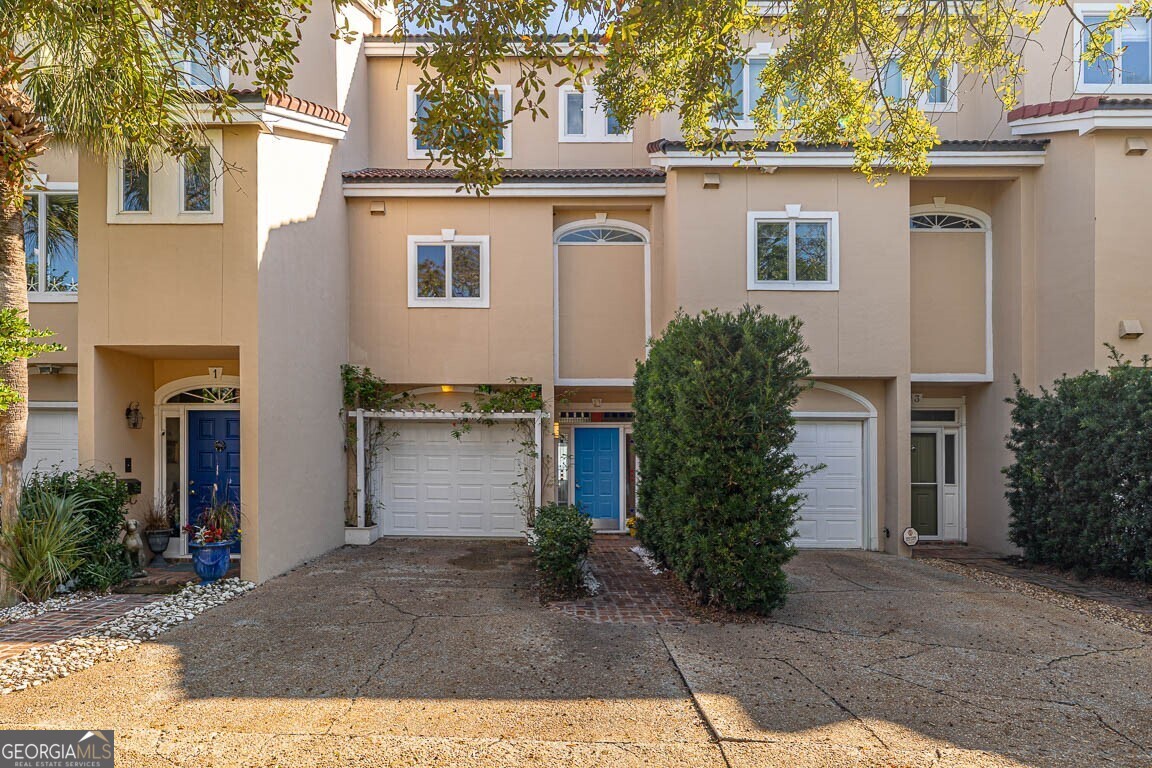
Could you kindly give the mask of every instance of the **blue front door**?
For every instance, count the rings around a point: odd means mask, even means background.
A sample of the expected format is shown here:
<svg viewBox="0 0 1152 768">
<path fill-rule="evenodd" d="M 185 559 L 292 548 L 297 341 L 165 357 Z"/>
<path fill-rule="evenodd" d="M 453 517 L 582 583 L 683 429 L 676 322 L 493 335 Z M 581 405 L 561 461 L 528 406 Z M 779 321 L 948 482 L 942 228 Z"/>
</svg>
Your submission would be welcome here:
<svg viewBox="0 0 1152 768">
<path fill-rule="evenodd" d="M 222 501 L 226 499 L 240 505 L 240 413 L 234 410 L 188 410 L 188 522 L 194 524 L 203 510 L 212 503 L 214 489 L 217 498 Z M 240 543 L 233 546 L 233 552 L 240 552 Z"/>
<path fill-rule="evenodd" d="M 620 452 L 620 430 L 616 428 L 575 427 L 574 431 L 575 471 L 575 500 L 578 507 L 591 517 L 595 528 L 601 530 L 616 530 L 620 528 L 620 483 L 621 479 Z"/>
</svg>

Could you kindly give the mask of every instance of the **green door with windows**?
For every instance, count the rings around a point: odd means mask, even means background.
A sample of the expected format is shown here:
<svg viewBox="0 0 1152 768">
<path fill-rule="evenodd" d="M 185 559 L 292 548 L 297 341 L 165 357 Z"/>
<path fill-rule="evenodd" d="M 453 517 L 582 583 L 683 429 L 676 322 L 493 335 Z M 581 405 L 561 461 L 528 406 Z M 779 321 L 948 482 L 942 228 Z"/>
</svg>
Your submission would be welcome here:
<svg viewBox="0 0 1152 768">
<path fill-rule="evenodd" d="M 940 489 L 938 473 L 938 444 L 936 432 L 913 432 L 911 436 L 911 524 L 921 536 L 934 537 L 939 535 L 939 509 Z"/>
</svg>

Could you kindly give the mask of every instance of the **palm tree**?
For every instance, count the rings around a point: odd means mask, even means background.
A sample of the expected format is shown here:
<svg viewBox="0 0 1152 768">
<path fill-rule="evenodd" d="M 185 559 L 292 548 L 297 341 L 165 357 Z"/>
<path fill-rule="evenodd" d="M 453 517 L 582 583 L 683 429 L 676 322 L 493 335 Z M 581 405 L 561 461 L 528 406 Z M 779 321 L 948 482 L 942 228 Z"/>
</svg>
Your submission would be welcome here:
<svg viewBox="0 0 1152 768">
<path fill-rule="evenodd" d="M 35 341 L 49 333 L 34 330 L 26 323 L 29 280 L 25 255 L 24 193 L 38 157 L 55 141 L 101 157 L 124 157 L 143 163 L 156 151 L 181 156 L 201 145 L 198 109 L 207 106 L 214 120 L 227 120 L 239 103 L 215 74 L 226 70 L 246 73 L 264 93 L 283 92 L 291 75 L 301 26 L 310 11 L 311 0 L 251 0 L 239 5 L 231 0 L 67 0 L 0 0 L 0 527 L 9 528 L 17 513 L 27 439 L 28 359 L 53 347 Z M 337 8 L 351 0 L 330 0 Z"/>
</svg>

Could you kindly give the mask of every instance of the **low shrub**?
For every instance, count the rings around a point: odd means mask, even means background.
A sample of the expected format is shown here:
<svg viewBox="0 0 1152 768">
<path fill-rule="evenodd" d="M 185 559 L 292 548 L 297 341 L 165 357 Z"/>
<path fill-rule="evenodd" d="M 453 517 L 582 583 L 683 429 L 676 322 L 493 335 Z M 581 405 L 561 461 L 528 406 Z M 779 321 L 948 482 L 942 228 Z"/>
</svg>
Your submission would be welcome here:
<svg viewBox="0 0 1152 768">
<path fill-rule="evenodd" d="M 45 493 L 61 497 L 77 498 L 85 502 L 77 509 L 85 519 L 89 533 L 84 545 L 85 559 L 75 573 L 77 587 L 105 591 L 133 574 L 125 550 L 119 539 L 128 504 L 131 498 L 126 486 L 113 471 L 86 468 L 62 472 L 33 472 L 26 479 L 23 494 L 30 495 Z"/>
<path fill-rule="evenodd" d="M 533 545 L 536 563 L 543 587 L 551 593 L 565 595 L 579 592 L 583 583 L 583 565 L 593 539 L 592 524 L 590 518 L 573 505 L 549 504 L 539 508 L 536 513 L 534 530 L 535 538 Z"/>
<path fill-rule="evenodd" d="M 0 565 L 7 575 L 14 590 L 27 601 L 40 602 L 53 596 L 86 561 L 86 547 L 92 533 L 86 519 L 86 502 L 75 496 L 61 496 L 41 491 L 33 491 L 22 494 L 19 513 L 14 525 L 0 533 L 0 541 L 10 554 L 7 562 Z"/>
<path fill-rule="evenodd" d="M 693 318 L 679 312 L 662 335 L 651 343 L 648 359 L 637 364 L 634 392 L 634 436 L 640 466 L 638 538 L 688 586 L 701 602 L 735 610 L 768 613 L 784 603 L 788 584 L 782 568 L 793 555 L 794 520 L 805 498 L 796 488 L 811 470 L 798 461 L 790 447 L 795 435 L 792 408 L 810 371 L 798 319 L 765 314 L 761 308 L 746 306 L 735 314 L 709 310 Z"/>
<path fill-rule="evenodd" d="M 1017 384 L 1007 445 L 1015 460 L 1005 471 L 1011 510 L 1010 539 L 1023 549 L 1025 560 L 1072 570 L 1083 576 L 1094 574 L 1118 576 L 1152 582 L 1152 369 L 1147 360 L 1138 366 L 1112 352 L 1112 367 L 1105 372 L 1089 371 L 1074 377 L 1063 376 L 1052 388 L 1033 394 Z"/>
</svg>

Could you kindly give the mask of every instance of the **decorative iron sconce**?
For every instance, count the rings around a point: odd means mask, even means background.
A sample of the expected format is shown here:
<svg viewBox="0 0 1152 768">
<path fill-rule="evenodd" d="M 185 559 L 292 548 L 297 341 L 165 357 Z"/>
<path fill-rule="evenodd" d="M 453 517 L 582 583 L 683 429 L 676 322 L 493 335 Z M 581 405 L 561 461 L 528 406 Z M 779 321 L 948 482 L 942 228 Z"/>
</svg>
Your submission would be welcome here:
<svg viewBox="0 0 1152 768">
<path fill-rule="evenodd" d="M 141 429 L 144 419 L 140 406 L 138 401 L 132 401 L 125 410 L 125 418 L 130 429 Z"/>
</svg>

